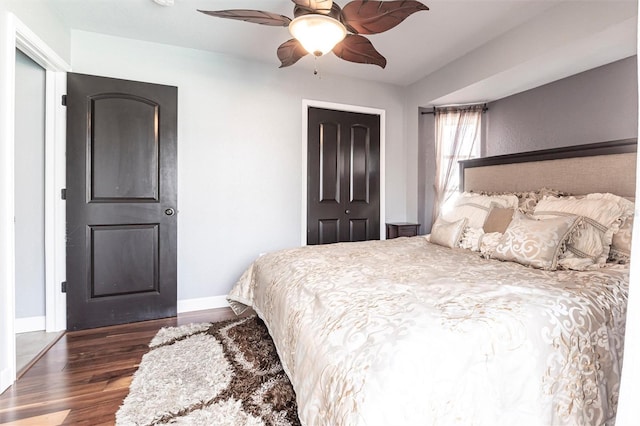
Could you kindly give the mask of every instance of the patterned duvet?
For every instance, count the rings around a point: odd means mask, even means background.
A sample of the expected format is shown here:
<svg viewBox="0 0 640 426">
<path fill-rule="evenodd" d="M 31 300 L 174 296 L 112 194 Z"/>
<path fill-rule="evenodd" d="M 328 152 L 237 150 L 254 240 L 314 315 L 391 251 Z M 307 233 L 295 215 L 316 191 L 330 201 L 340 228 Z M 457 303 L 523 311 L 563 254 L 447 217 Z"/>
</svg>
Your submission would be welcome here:
<svg viewBox="0 0 640 426">
<path fill-rule="evenodd" d="M 614 423 L 620 381 L 629 270 L 615 266 L 594 271 L 543 271 L 508 262 L 482 259 L 477 253 L 430 244 L 422 237 L 304 247 L 271 253 L 258 258 L 243 275 L 227 298 L 237 313 L 247 305 L 253 307 L 268 326 L 285 369 L 296 391 L 300 421 L 305 425 L 519 425 L 597 425 Z"/>
</svg>

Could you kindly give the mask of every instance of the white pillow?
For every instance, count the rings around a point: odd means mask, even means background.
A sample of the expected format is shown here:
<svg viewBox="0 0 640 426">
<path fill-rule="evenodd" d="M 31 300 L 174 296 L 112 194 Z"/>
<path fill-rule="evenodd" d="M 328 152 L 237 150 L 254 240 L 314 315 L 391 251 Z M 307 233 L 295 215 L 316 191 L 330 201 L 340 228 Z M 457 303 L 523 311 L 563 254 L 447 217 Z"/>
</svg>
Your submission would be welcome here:
<svg viewBox="0 0 640 426">
<path fill-rule="evenodd" d="M 465 217 L 455 222 L 449 222 L 439 217 L 438 217 L 431 230 L 430 238 L 429 242 L 451 248 L 456 247 L 460 240 L 467 221 Z"/>
<path fill-rule="evenodd" d="M 485 232 L 482 228 L 474 228 L 466 226 L 463 231 L 459 245 L 459 247 L 473 251 L 480 251 L 480 246 L 483 236 Z"/>
<path fill-rule="evenodd" d="M 496 232 L 490 233 L 485 233 L 480 240 L 480 245 L 479 250 L 483 258 L 491 258 L 491 256 L 495 251 L 503 235 L 502 233 Z"/>
<path fill-rule="evenodd" d="M 630 259 L 631 241 L 635 209 L 635 203 L 628 199 L 609 193 L 595 193 L 585 196 L 589 199 L 606 199 L 614 201 L 622 208 L 623 214 L 622 223 L 618 231 L 613 234 L 611 246 L 608 258 L 609 261 L 613 261 L 619 263 L 628 263 Z"/>
<path fill-rule="evenodd" d="M 491 196 L 465 192 L 460 195 L 456 201 L 455 206 L 451 211 L 444 214 L 443 217 L 447 222 L 454 222 L 463 218 L 468 218 L 467 226 L 474 228 L 482 228 L 489 213 L 492 207 L 513 208 L 517 208 L 518 204 L 518 199 L 514 194 L 500 195 L 493 195 Z"/>
<path fill-rule="evenodd" d="M 567 249 L 559 263 L 564 268 L 582 270 L 605 265 L 609 253 L 613 235 L 618 230 L 625 213 L 616 200 L 597 196 L 591 197 L 587 196 L 583 198 L 569 197 L 560 198 L 546 197 L 537 204 L 533 216 L 540 219 L 574 215 L 583 216 L 583 223 L 580 229 L 574 237 L 567 245 Z"/>
<path fill-rule="evenodd" d="M 581 220 L 579 216 L 563 216 L 538 220 L 530 218 L 520 212 L 516 212 L 511 222 L 500 239 L 498 244 L 490 258 L 508 261 L 513 261 L 524 265 L 547 270 L 557 270 L 559 256 Z"/>
<path fill-rule="evenodd" d="M 634 218 L 633 216 L 628 218 L 620 228 L 619 231 L 614 234 L 612 238 L 612 243 L 609 255 L 609 260 L 619 263 L 625 264 L 630 262 L 631 243 Z"/>
</svg>

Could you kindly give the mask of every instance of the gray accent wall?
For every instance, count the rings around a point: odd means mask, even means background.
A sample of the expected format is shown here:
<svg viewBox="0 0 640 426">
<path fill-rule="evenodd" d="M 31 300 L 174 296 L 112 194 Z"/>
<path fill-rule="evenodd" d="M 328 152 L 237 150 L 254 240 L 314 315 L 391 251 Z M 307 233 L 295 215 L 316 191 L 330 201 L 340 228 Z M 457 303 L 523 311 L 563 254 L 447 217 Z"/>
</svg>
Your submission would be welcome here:
<svg viewBox="0 0 640 426">
<path fill-rule="evenodd" d="M 568 146 L 637 137 L 638 121 L 637 62 L 635 56 L 590 70 L 517 94 L 490 103 L 487 115 L 486 140 L 485 152 L 487 156 L 506 154 L 534 150 Z"/>
<path fill-rule="evenodd" d="M 596 68 L 529 90 L 491 102 L 483 120 L 482 151 L 483 156 L 490 156 L 622 139 L 637 137 L 638 122 L 637 59 L 633 56 Z M 422 233 L 430 232 L 432 217 L 431 207 L 433 202 L 435 174 L 435 132 L 433 115 L 420 115 L 419 169 L 418 220 L 422 225 Z"/>
<path fill-rule="evenodd" d="M 16 251 L 15 268 L 16 284 L 15 288 L 16 308 L 16 318 L 40 317 L 45 315 L 45 259 L 44 236 L 44 168 L 45 101 L 45 70 L 17 49 L 16 53 L 15 134 L 15 246 Z"/>
</svg>

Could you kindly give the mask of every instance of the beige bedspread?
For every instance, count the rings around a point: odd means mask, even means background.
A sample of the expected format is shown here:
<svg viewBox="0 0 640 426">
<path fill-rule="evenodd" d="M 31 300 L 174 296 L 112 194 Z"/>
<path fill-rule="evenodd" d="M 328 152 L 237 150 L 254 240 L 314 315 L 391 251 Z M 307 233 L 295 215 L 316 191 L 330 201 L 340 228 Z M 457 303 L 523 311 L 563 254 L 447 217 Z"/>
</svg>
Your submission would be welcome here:
<svg viewBox="0 0 640 426">
<path fill-rule="evenodd" d="M 236 311 L 251 305 L 268 326 L 285 369 L 296 391 L 300 419 L 304 425 L 583 425 L 613 424 L 619 389 L 628 285 L 628 269 L 607 268 L 588 272 L 536 270 L 513 263 L 481 259 L 477 253 L 429 244 L 422 236 L 411 238 L 305 247 L 271 253 L 258 258 L 243 275 L 227 297 Z"/>
</svg>

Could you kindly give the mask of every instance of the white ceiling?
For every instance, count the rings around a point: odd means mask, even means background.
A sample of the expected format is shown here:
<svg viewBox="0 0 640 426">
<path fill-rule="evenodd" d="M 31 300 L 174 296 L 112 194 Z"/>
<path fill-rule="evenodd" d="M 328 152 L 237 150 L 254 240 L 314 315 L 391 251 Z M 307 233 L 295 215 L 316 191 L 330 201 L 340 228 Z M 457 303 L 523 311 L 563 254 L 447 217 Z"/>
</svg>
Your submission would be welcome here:
<svg viewBox="0 0 640 426">
<path fill-rule="evenodd" d="M 414 14 L 394 29 L 381 34 L 368 36 L 379 52 L 388 59 L 388 65 L 384 70 L 372 65 L 355 64 L 343 61 L 330 54 L 318 60 L 321 71 L 405 86 L 415 82 L 506 33 L 514 30 L 559 5 L 571 3 L 584 9 L 584 3 L 596 3 L 592 0 L 567 1 L 563 0 L 500 0 L 496 1 L 476 0 L 422 0 L 431 10 Z M 279 64 L 276 54 L 277 46 L 291 38 L 286 28 L 266 26 L 211 17 L 195 10 L 256 9 L 274 12 L 292 17 L 293 3 L 288 0 L 174 0 L 175 5 L 168 7 L 159 6 L 151 0 L 48 0 L 66 25 L 75 29 L 234 55 L 259 61 L 277 68 Z M 585 67 L 572 58 L 561 67 L 566 75 L 567 68 L 575 67 L 577 73 Z M 293 66 L 312 69 L 314 65 L 312 57 L 308 56 Z M 633 9 L 637 16 L 637 4 L 635 0 L 601 0 L 597 3 L 625 3 L 635 5 Z M 611 53 L 603 48 L 601 63 L 611 62 Z M 590 63 L 599 63 L 593 58 L 599 52 L 589 52 Z M 627 41 L 635 53 L 635 39 Z M 348 0 L 336 0 L 343 7 Z M 628 56 L 629 48 L 621 50 Z M 620 39 L 611 41 L 620 45 Z M 597 31 L 607 36 L 599 27 Z M 553 61 L 563 61 L 556 56 Z"/>
</svg>

